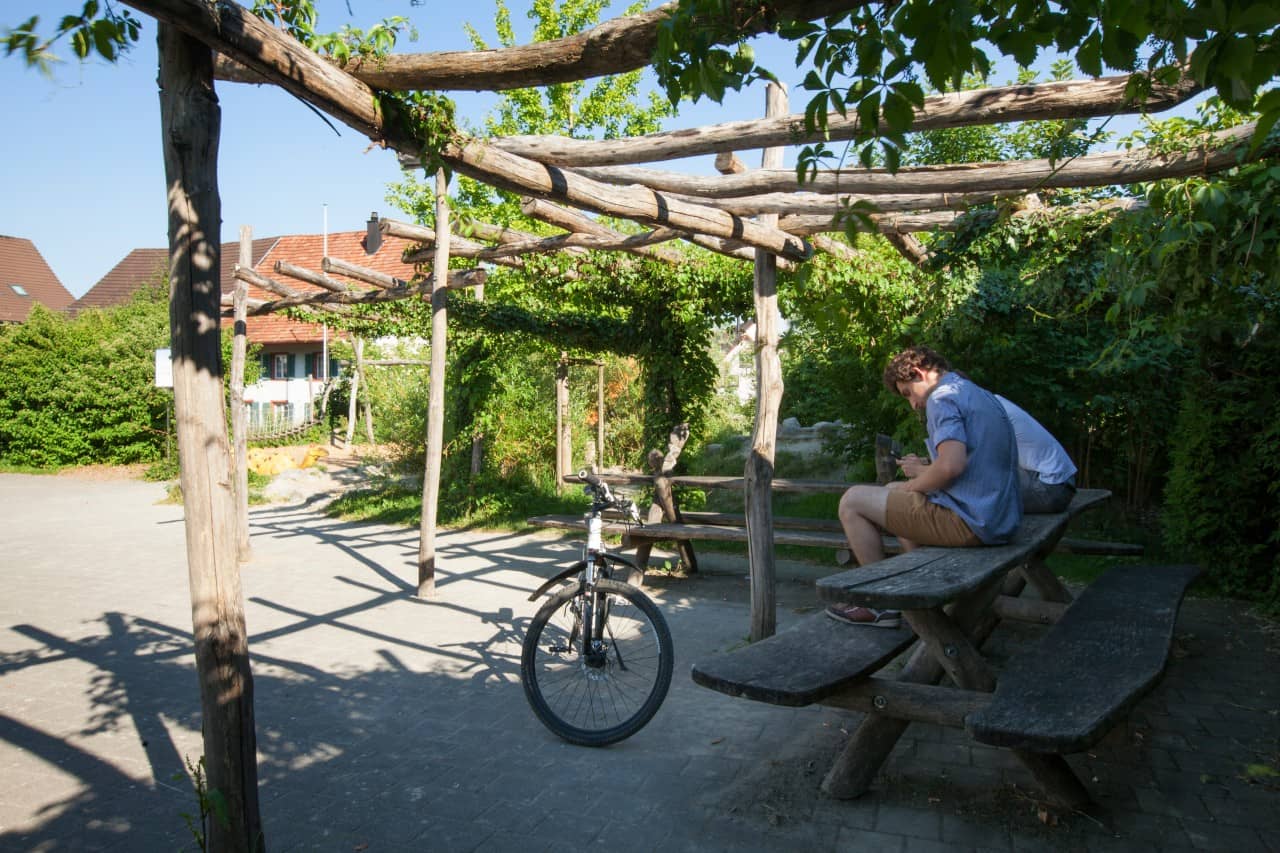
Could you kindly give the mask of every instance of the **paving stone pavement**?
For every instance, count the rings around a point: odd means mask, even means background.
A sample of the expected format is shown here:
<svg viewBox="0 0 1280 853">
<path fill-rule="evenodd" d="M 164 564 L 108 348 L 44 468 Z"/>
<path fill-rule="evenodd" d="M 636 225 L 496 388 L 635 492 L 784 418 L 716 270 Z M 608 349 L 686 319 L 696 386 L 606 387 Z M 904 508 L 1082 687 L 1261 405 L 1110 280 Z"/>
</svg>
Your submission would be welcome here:
<svg viewBox="0 0 1280 853">
<path fill-rule="evenodd" d="M 253 560 L 242 568 L 255 686 L 261 804 L 269 850 L 346 851 L 525 851 L 595 848 L 617 851 L 887 850 L 900 852 L 969 850 L 1280 850 L 1280 777 L 1280 678 L 1280 636 L 1232 601 L 1188 600 L 1181 613 L 1175 658 L 1161 686 L 1094 751 L 1071 758 L 1107 811 L 1107 822 L 1070 814 L 1053 827 L 1040 822 L 1033 780 L 1008 753 L 974 744 L 961 732 L 913 724 L 870 794 L 849 803 L 824 797 L 818 784 L 859 715 L 820 708 L 788 709 L 737 700 L 694 686 L 686 673 L 698 656 L 742 642 L 748 627 L 745 559 L 719 556 L 705 561 L 718 572 L 696 580 L 649 581 L 676 639 L 676 672 L 669 698 L 649 726 L 624 743 L 596 751 L 565 745 L 540 726 L 527 707 L 518 676 L 520 640 L 535 607 L 526 596 L 579 548 L 568 538 L 475 531 L 442 534 L 438 601 L 413 599 L 417 531 L 325 519 L 311 503 L 253 508 Z M 183 819 L 197 808 L 185 767 L 201 753 L 181 508 L 157 503 L 164 489 L 144 482 L 0 474 L 0 851 L 197 849 Z M 778 599 L 782 626 L 815 607 L 812 565 L 783 563 Z M 990 649 L 997 659 L 1033 642 L 1036 629 L 1000 628 Z"/>
</svg>

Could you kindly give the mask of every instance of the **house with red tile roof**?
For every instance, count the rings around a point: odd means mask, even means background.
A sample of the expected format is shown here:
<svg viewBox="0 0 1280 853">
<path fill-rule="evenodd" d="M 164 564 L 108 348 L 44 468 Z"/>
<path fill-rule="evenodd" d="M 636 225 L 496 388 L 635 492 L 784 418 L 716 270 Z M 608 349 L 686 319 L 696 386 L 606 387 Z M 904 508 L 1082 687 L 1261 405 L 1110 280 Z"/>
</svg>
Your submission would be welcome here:
<svg viewBox="0 0 1280 853">
<path fill-rule="evenodd" d="M 276 313 L 246 318 L 246 333 L 249 344 L 261 347 L 262 380 L 245 391 L 252 427 L 260 431 L 272 424 L 299 424 L 311 419 L 323 394 L 325 382 L 339 372 L 337 362 L 329 356 L 328 345 L 340 335 L 322 325 L 297 321 Z M 319 273 L 326 255 L 407 281 L 416 273 L 414 267 L 400 260 L 410 241 L 381 235 L 377 213 L 373 213 L 364 230 L 263 238 L 252 241 L 252 267 L 255 272 L 297 292 L 310 293 L 322 288 L 276 272 L 277 261 Z M 147 283 L 162 278 L 167 273 L 168 249 L 134 249 L 68 309 L 73 314 L 86 309 L 122 304 Z M 221 245 L 221 291 L 225 298 L 234 293 L 236 282 L 234 274 L 239 251 L 238 242 Z M 358 289 L 371 289 L 371 285 L 332 273 L 328 277 Z M 248 297 L 269 301 L 279 296 L 251 285 Z"/>
<path fill-rule="evenodd" d="M 252 427 L 259 430 L 269 423 L 303 423 L 311 418 L 323 396 L 325 381 L 338 374 L 338 366 L 328 351 L 329 344 L 340 336 L 325 325 L 301 322 L 275 313 L 246 318 L 247 341 L 261 347 L 262 381 L 244 391 Z M 300 293 L 320 292 L 321 288 L 275 271 L 281 262 L 320 274 L 325 256 L 406 281 L 414 277 L 415 267 L 400 260 L 411 241 L 380 234 L 378 215 L 374 213 L 361 231 L 281 236 L 254 266 L 254 272 Z M 325 273 L 331 279 L 358 290 L 372 289 L 372 285 L 334 273 Z M 248 289 L 249 299 L 274 300 L 280 296 L 252 285 Z"/>
<path fill-rule="evenodd" d="M 23 323 L 35 305 L 40 304 L 53 311 L 62 311 L 75 299 L 56 276 L 32 241 L 27 239 L 0 235 L 0 323 Z"/>
</svg>

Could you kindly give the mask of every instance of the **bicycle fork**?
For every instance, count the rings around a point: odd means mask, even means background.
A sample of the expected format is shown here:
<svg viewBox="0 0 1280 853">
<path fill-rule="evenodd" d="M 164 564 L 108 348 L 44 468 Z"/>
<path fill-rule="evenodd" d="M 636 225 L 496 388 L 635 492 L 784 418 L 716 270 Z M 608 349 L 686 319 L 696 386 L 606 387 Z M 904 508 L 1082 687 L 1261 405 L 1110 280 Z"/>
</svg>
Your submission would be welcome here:
<svg viewBox="0 0 1280 853">
<path fill-rule="evenodd" d="M 600 574 L 598 562 L 602 548 L 602 520 L 599 515 L 593 514 L 587 517 L 588 537 L 583 578 L 583 590 L 581 603 L 582 651 L 583 662 L 588 669 L 603 670 L 607 665 L 609 652 L 612 647 L 619 669 L 626 670 L 625 664 L 616 645 L 607 641 L 605 635 L 608 624 L 608 594 L 601 595 L 597 590 L 597 584 Z"/>
</svg>

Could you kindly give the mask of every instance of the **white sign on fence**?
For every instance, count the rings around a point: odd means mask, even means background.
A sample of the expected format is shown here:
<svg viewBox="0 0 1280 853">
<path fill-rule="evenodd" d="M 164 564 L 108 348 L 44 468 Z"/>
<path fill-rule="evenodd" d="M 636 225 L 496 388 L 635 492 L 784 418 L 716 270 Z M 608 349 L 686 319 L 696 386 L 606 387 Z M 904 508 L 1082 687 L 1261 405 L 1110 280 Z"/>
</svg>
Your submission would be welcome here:
<svg viewBox="0 0 1280 853">
<path fill-rule="evenodd" d="M 168 347 L 155 350 L 155 387 L 173 388 L 173 376 L 171 351 Z"/>
</svg>

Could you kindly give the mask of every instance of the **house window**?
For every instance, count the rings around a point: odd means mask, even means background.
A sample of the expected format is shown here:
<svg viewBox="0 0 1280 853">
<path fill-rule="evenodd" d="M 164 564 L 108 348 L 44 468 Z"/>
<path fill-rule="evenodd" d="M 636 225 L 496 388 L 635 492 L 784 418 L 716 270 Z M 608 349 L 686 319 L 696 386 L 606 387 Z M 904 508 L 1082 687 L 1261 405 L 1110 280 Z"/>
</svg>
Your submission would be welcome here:
<svg viewBox="0 0 1280 853">
<path fill-rule="evenodd" d="M 286 379 L 290 377 L 290 357 L 286 354 L 280 353 L 273 355 L 271 377 L 274 379 Z"/>
<path fill-rule="evenodd" d="M 16 295 L 20 296 L 25 297 L 29 295 L 25 288 L 19 284 L 13 283 L 9 285 Z"/>
</svg>

